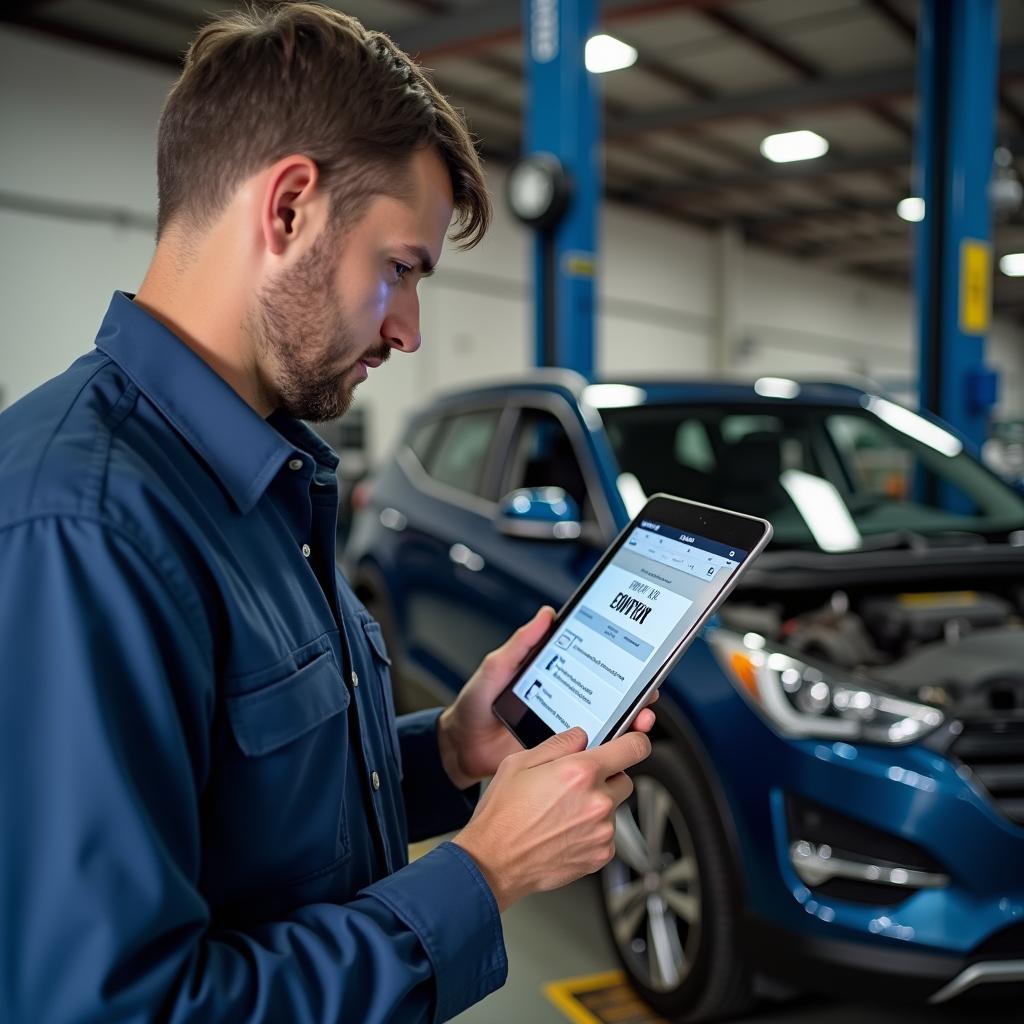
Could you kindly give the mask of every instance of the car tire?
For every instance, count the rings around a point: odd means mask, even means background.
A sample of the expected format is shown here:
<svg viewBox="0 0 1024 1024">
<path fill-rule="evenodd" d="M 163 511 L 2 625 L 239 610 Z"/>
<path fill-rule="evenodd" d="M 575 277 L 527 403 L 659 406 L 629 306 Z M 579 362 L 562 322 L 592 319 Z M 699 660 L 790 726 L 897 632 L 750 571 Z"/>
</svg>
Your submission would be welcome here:
<svg viewBox="0 0 1024 1024">
<path fill-rule="evenodd" d="M 737 905 L 739 886 L 722 826 L 702 773 L 693 759 L 680 754 L 670 742 L 656 742 L 650 757 L 630 773 L 635 785 L 633 796 L 618 810 L 616 836 L 616 857 L 601 872 L 602 907 L 616 953 L 632 985 L 652 1009 L 670 1020 L 709 1021 L 739 1014 L 753 1003 L 753 979 L 739 948 Z"/>
</svg>

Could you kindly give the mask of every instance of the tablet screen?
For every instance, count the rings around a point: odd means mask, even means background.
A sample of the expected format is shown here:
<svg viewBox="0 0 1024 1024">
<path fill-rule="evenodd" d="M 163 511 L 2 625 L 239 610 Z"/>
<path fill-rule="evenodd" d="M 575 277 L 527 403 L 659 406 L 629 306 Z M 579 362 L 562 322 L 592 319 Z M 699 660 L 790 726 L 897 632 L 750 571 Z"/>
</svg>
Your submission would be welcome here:
<svg viewBox="0 0 1024 1024">
<path fill-rule="evenodd" d="M 588 747 L 600 744 L 724 587 L 749 552 L 658 522 L 643 518 L 520 677 L 512 691 L 553 731 L 560 732 L 579 724 L 588 734 Z"/>
</svg>

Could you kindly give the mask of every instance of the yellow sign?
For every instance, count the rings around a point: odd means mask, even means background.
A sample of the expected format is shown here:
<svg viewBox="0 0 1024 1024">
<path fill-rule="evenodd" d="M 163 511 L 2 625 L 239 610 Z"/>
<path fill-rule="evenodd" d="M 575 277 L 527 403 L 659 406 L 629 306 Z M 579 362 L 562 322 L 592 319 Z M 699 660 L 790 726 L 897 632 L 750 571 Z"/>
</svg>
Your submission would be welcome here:
<svg viewBox="0 0 1024 1024">
<path fill-rule="evenodd" d="M 565 271 L 569 276 L 578 277 L 595 277 L 597 269 L 597 262 L 593 253 L 581 251 L 570 251 L 563 254 L 563 266 Z"/>
<path fill-rule="evenodd" d="M 961 244 L 960 277 L 960 331 L 969 334 L 983 334 L 988 331 L 990 324 L 991 296 L 991 247 L 988 243 L 974 239 L 964 239 Z"/>
</svg>

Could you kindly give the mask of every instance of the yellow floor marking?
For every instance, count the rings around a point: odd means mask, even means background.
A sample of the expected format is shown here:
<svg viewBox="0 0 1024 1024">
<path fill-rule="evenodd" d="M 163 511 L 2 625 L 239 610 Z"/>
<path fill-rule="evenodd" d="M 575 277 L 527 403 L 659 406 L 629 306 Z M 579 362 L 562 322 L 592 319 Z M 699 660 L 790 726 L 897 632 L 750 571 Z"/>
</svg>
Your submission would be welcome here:
<svg viewBox="0 0 1024 1024">
<path fill-rule="evenodd" d="M 593 975 L 565 979 L 549 983 L 544 986 L 545 996 L 575 1024 L 662 1024 L 666 1024 L 645 1005 L 627 983 L 622 971 L 612 971 Z"/>
</svg>

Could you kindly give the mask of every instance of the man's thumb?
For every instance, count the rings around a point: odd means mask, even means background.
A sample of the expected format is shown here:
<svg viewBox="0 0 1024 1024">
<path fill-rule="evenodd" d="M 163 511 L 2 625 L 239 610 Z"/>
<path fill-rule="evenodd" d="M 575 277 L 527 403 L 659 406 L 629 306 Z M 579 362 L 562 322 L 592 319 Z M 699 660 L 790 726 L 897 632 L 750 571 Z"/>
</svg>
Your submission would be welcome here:
<svg viewBox="0 0 1024 1024">
<path fill-rule="evenodd" d="M 577 753 L 585 749 L 588 741 L 587 733 L 579 726 L 550 737 L 530 751 L 529 766 L 534 766 L 549 762 L 573 753 Z"/>
</svg>

